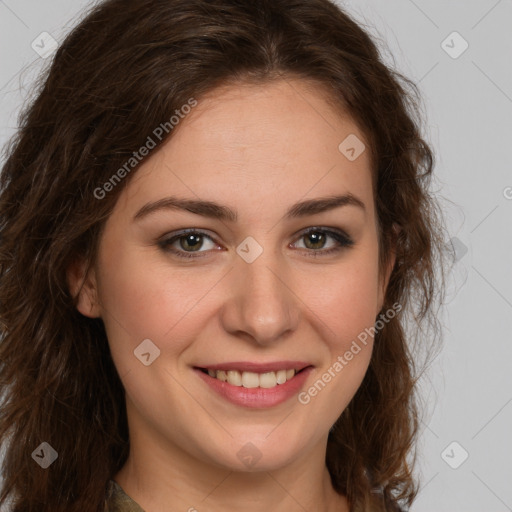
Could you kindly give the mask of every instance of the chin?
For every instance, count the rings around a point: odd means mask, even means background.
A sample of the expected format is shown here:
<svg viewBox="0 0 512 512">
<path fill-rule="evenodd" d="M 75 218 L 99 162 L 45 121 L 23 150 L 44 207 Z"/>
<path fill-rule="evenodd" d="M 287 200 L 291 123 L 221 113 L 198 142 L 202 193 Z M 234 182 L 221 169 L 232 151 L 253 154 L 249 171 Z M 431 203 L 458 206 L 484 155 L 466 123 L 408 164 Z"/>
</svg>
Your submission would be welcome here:
<svg viewBox="0 0 512 512">
<path fill-rule="evenodd" d="M 289 435 L 281 437 L 276 435 L 272 440 L 272 429 L 267 429 L 263 437 L 243 435 L 241 440 L 235 441 L 229 446 L 221 450 L 220 458 L 217 459 L 217 463 L 232 471 L 241 472 L 250 472 L 273 471 L 286 466 L 293 462 L 304 450 L 304 446 L 293 443 Z M 225 457 L 229 454 L 233 454 L 234 457 Z M 264 436 L 268 436 L 266 440 Z"/>
</svg>

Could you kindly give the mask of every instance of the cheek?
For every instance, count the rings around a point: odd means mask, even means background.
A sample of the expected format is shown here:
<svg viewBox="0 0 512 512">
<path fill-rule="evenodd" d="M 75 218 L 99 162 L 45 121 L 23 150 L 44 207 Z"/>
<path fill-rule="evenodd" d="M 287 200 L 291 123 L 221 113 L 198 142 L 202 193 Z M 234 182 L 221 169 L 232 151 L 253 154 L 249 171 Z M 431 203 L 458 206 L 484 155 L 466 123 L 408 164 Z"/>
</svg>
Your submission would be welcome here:
<svg viewBox="0 0 512 512">
<path fill-rule="evenodd" d="M 314 311 L 325 324 L 331 334 L 328 339 L 334 340 L 333 344 L 342 344 L 355 337 L 367 327 L 373 326 L 378 312 L 378 263 L 376 255 L 372 250 L 356 252 L 340 265 L 316 274 L 313 280 L 305 281 L 298 289 L 298 295 L 307 298 L 304 302 Z"/>
<path fill-rule="evenodd" d="M 103 317 L 112 356 L 120 376 L 128 375 L 130 380 L 124 383 L 127 390 L 134 386 L 137 394 L 140 387 L 146 389 L 154 378 L 162 382 L 157 387 L 162 388 L 170 376 L 164 372 L 160 374 L 160 366 L 177 373 L 181 356 L 200 339 L 207 324 L 226 298 L 225 291 L 218 292 L 227 283 L 223 280 L 227 270 L 223 268 L 217 271 L 174 267 L 163 259 L 155 257 L 154 249 L 136 250 L 125 247 L 120 243 L 111 245 L 103 250 L 100 267 L 99 291 Z M 136 353 L 146 353 L 146 346 L 158 356 L 156 365 L 151 364 L 152 378 L 137 382 L 143 369 Z M 148 338 L 155 347 L 147 343 L 140 345 Z"/>
<path fill-rule="evenodd" d="M 323 279 L 324 293 L 317 293 L 314 298 L 315 305 L 312 309 L 321 320 L 317 325 L 322 324 L 322 336 L 327 349 L 323 360 L 324 364 L 315 374 L 310 386 L 299 395 L 299 402 L 308 406 L 328 424 L 333 424 L 352 399 L 363 381 L 370 362 L 373 348 L 373 331 L 377 312 L 378 268 L 376 259 L 369 252 L 366 258 L 359 257 L 347 262 L 345 266 L 341 265 L 336 273 L 332 272 Z"/>
<path fill-rule="evenodd" d="M 145 339 L 150 339 L 163 354 L 175 353 L 181 350 L 179 330 L 186 324 L 190 326 L 190 319 L 196 312 L 195 307 L 204 293 L 204 287 L 194 286 L 175 273 L 171 275 L 169 269 L 161 265 L 148 264 L 149 258 L 142 257 L 136 258 L 128 256 L 128 251 L 104 249 L 102 261 L 102 272 L 99 277 L 99 295 L 102 311 L 102 315 L 113 357 L 121 372 L 141 363 L 134 358 L 134 351 Z"/>
</svg>

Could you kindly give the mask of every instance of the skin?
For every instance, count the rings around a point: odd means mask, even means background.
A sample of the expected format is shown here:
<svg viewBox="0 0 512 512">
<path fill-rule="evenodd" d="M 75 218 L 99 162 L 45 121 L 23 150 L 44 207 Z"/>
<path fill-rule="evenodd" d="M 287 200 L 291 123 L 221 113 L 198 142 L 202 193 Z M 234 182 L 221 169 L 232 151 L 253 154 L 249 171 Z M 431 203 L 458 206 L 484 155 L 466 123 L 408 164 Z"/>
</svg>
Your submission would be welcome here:
<svg viewBox="0 0 512 512">
<path fill-rule="evenodd" d="M 373 326 L 382 304 L 394 257 L 383 275 L 378 272 L 378 241 L 368 150 L 351 162 L 337 148 L 350 133 L 366 139 L 355 123 L 326 102 L 319 87 L 300 80 L 278 80 L 265 85 L 241 85 L 219 88 L 203 99 L 180 124 L 169 141 L 143 162 L 120 196 L 102 234 L 98 257 L 79 295 L 78 309 L 83 315 L 103 318 L 115 364 L 125 388 L 131 449 L 128 461 L 114 478 L 147 512 L 243 510 L 247 511 L 349 511 L 349 502 L 333 490 L 325 463 L 328 431 L 353 397 L 365 376 L 373 346 L 373 338 L 308 404 L 300 404 L 296 396 L 279 405 L 262 409 L 250 409 L 232 404 L 213 392 L 191 368 L 204 362 L 303 360 L 315 365 L 303 389 L 307 391 L 366 328 Z M 215 201 L 238 211 L 238 222 L 221 221 L 178 210 L 161 210 L 134 223 L 134 214 L 147 203 L 169 196 Z M 349 192 L 363 201 L 365 209 L 349 205 L 297 219 L 284 220 L 284 213 L 295 202 Z M 157 240 L 186 228 L 197 228 L 208 233 L 197 253 L 176 241 L 173 248 L 205 257 L 182 259 L 158 246 Z M 329 235 L 323 245 L 302 234 L 309 227 L 339 229 L 347 233 L 355 244 L 328 255 L 320 253 L 339 244 Z M 263 254 L 249 264 L 236 253 L 236 247 L 250 235 L 263 247 Z M 160 356 L 145 367 L 132 352 L 147 337 L 160 349 Z M 250 441 L 262 456 L 250 469 L 236 455 Z M 84 265 L 69 272 L 70 285 L 78 291 Z"/>
</svg>

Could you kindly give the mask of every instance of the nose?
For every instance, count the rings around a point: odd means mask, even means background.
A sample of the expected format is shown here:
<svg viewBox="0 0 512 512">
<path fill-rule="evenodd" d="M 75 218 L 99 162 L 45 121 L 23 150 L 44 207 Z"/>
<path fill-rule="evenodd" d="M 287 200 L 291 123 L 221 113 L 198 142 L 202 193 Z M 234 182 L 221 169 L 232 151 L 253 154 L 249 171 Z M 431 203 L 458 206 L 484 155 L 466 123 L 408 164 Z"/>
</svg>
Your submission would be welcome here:
<svg viewBox="0 0 512 512">
<path fill-rule="evenodd" d="M 293 284 L 289 269 L 282 265 L 277 265 L 276 260 L 264 253 L 252 263 L 248 263 L 240 258 L 235 264 L 235 268 L 229 275 L 227 299 L 221 311 L 221 321 L 224 329 L 234 336 L 247 338 L 260 345 L 268 345 L 290 334 L 297 329 L 300 318 L 300 299 L 293 293 Z"/>
</svg>

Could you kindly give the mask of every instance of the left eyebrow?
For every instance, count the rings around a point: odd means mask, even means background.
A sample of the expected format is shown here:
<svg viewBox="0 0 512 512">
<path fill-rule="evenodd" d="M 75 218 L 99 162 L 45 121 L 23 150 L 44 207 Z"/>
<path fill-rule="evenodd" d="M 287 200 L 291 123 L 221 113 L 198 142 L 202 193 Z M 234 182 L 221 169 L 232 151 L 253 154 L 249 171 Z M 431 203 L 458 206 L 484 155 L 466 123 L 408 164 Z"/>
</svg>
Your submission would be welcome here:
<svg viewBox="0 0 512 512">
<path fill-rule="evenodd" d="M 135 215 L 133 219 L 135 221 L 139 220 L 159 210 L 183 210 L 206 217 L 233 222 L 236 222 L 238 218 L 238 213 L 234 210 L 226 206 L 213 202 L 193 199 L 172 197 L 167 197 L 156 201 L 145 204 Z M 338 195 L 302 201 L 291 206 L 285 214 L 285 219 L 293 219 L 313 215 L 344 206 L 354 206 L 360 208 L 366 213 L 365 203 L 362 200 L 350 193 Z"/>
<path fill-rule="evenodd" d="M 350 193 L 347 194 L 303 201 L 295 204 L 288 210 L 285 216 L 285 219 L 290 219 L 303 217 L 320 213 L 344 206 L 356 206 L 366 212 L 365 204 L 362 200 Z"/>
</svg>

